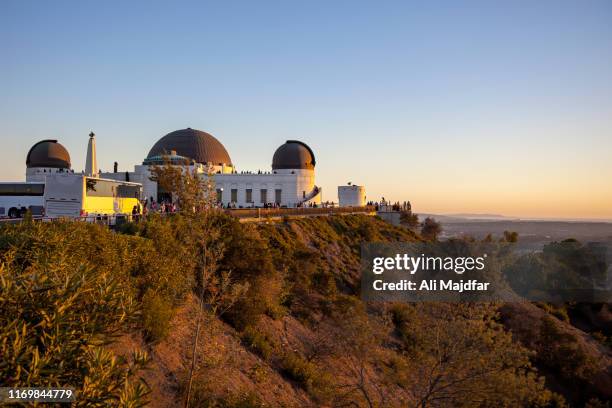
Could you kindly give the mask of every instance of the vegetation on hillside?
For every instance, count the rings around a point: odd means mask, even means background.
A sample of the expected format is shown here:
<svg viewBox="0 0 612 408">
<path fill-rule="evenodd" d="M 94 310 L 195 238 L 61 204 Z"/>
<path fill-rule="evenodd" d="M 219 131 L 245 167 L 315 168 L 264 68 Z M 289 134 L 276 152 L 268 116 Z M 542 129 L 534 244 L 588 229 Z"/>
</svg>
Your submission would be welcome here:
<svg viewBox="0 0 612 408">
<path fill-rule="evenodd" d="M 189 401 L 192 406 L 215 407 L 304 406 L 516 407 L 565 407 L 566 401 L 560 394 L 573 382 L 583 388 L 565 394 L 571 403 L 594 405 L 605 399 L 609 346 L 586 339 L 568 324 L 568 310 L 552 305 L 445 304 L 441 303 L 415 304 L 365 303 L 360 300 L 360 247 L 363 242 L 418 241 L 424 239 L 410 229 L 395 227 L 375 217 L 356 215 L 287 219 L 277 223 L 245 224 L 214 210 L 199 211 L 207 205 L 190 195 L 188 185 L 181 200 L 195 211 L 166 217 L 154 215 L 115 232 L 98 225 L 75 222 L 31 222 L 3 226 L 0 230 L 0 384 L 11 386 L 74 386 L 77 390 L 77 406 L 161 406 L 160 388 L 171 395 L 169 406 Z M 441 229 L 433 219 L 423 228 L 427 239 L 435 240 Z M 568 254 L 553 246 L 538 256 L 556 256 L 561 261 Z M 137 346 L 132 350 L 112 346 L 118 341 Z M 533 260 L 520 259 L 524 264 L 537 265 Z"/>
</svg>

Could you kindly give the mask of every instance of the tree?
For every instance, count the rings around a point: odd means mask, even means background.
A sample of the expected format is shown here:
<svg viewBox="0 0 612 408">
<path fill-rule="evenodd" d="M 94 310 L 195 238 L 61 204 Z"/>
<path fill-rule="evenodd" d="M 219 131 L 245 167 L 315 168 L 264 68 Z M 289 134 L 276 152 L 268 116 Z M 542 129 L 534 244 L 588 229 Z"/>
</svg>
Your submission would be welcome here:
<svg viewBox="0 0 612 408">
<path fill-rule="evenodd" d="M 219 221 L 214 212 L 217 203 L 212 166 L 207 166 L 202 173 L 199 168 L 186 162 L 175 164 L 167 161 L 161 166 L 153 166 L 151 170 L 153 180 L 157 182 L 159 187 L 172 195 L 173 199 L 177 202 L 182 214 L 187 219 L 187 228 L 184 233 L 193 248 L 196 262 L 195 273 L 195 290 L 199 303 L 193 342 L 191 363 L 187 379 L 185 402 L 186 408 L 190 405 L 193 380 L 198 360 L 198 347 L 201 328 L 205 312 L 217 318 L 231 308 L 248 289 L 248 283 L 239 284 L 232 279 L 231 270 L 220 270 L 219 265 L 225 254 L 225 246 L 221 236 Z"/>
<path fill-rule="evenodd" d="M 172 195 L 172 199 L 178 204 L 179 208 L 184 214 L 195 213 L 215 207 L 217 200 L 212 166 L 207 165 L 202 173 L 201 168 L 191 166 L 187 161 L 177 164 L 167 161 L 162 165 L 156 165 L 151 167 L 151 180 L 156 181 L 159 188 Z"/>
<path fill-rule="evenodd" d="M 315 343 L 317 347 L 322 347 L 322 351 L 315 355 L 320 358 L 327 356 L 341 361 L 346 371 L 346 377 L 340 377 L 335 385 L 334 400 L 333 406 L 360 406 L 364 404 L 370 408 L 386 406 L 388 396 L 385 388 L 376 374 L 376 367 L 382 359 L 379 349 L 383 340 L 388 334 L 387 327 L 383 324 L 378 324 L 373 317 L 369 316 L 365 309 L 365 305 L 357 300 L 347 296 L 339 298 L 334 311 L 329 318 L 321 323 L 317 331 L 317 337 L 322 340 Z"/>
<path fill-rule="evenodd" d="M 219 244 L 219 229 L 207 228 L 207 233 L 200 240 L 202 250 L 199 267 L 196 272 L 196 282 L 198 289 L 199 306 L 192 350 L 192 358 L 187 383 L 187 390 L 185 400 L 185 407 L 189 408 L 191 401 L 191 391 L 198 358 L 197 353 L 200 333 L 205 311 L 209 312 L 212 316 L 219 317 L 235 304 L 238 300 L 248 289 L 248 283 L 235 283 L 231 278 L 231 271 L 223 271 L 219 273 L 217 268 L 224 251 L 223 244 Z"/>
<path fill-rule="evenodd" d="M 392 379 L 400 379 L 400 385 L 416 398 L 411 406 L 418 408 L 445 406 L 465 407 L 478 406 L 542 406 L 551 398 L 551 393 L 545 390 L 543 380 L 537 376 L 530 363 L 528 351 L 512 341 L 512 336 L 498 323 L 494 305 L 476 304 L 421 303 L 413 305 L 402 305 L 394 314 L 394 321 L 404 345 L 405 364 L 396 372 L 389 373 Z"/>
<path fill-rule="evenodd" d="M 514 243 L 518 242 L 518 233 L 514 231 L 505 231 L 503 232 L 504 236 L 503 241 L 510 243 Z"/>
<path fill-rule="evenodd" d="M 400 224 L 410 229 L 414 229 L 418 227 L 419 223 L 418 215 L 413 213 L 412 212 L 412 211 L 408 209 L 406 210 L 401 212 L 400 215 Z"/>
<path fill-rule="evenodd" d="M 431 217 L 427 217 L 424 221 L 421 228 L 421 235 L 426 239 L 433 241 L 437 240 L 438 235 L 441 233 L 442 229 L 441 225 L 435 219 Z"/>
</svg>

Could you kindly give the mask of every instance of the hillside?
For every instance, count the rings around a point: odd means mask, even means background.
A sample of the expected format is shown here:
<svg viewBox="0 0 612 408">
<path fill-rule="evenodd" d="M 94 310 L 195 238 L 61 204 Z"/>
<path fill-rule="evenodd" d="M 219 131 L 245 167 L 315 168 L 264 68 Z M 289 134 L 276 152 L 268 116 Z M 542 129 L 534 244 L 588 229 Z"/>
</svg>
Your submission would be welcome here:
<svg viewBox="0 0 612 408">
<path fill-rule="evenodd" d="M 359 300 L 360 243 L 421 240 L 417 234 L 365 215 L 287 219 L 279 223 L 245 224 L 219 214 L 197 219 L 174 217 L 127 225 L 118 234 L 96 225 L 77 223 L 25 223 L 1 229 L 0 252 L 2 258 L 0 355 L 5 356 L 0 371 L 3 385 L 73 385 L 80 390 L 80 406 L 124 405 L 164 407 L 177 406 L 186 398 L 196 331 L 198 336 L 191 395 L 192 406 L 213 407 L 304 406 L 558 406 L 563 403 L 563 386 L 569 380 L 593 385 L 582 393 L 565 393 L 570 400 L 580 405 L 592 397 L 609 398 L 609 349 L 538 306 L 415 304 L 365 304 Z M 551 347 L 549 360 L 537 359 L 542 341 L 551 329 L 556 337 L 570 332 L 581 339 L 570 343 L 580 362 L 567 358 L 561 379 L 550 364 L 569 349 Z"/>
</svg>

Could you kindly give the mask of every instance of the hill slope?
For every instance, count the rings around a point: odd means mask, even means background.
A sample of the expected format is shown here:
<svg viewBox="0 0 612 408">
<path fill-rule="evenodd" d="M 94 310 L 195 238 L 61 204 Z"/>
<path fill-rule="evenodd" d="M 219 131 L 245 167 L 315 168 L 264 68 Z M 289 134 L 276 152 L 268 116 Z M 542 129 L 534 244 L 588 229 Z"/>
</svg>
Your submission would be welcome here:
<svg viewBox="0 0 612 408">
<path fill-rule="evenodd" d="M 175 406 L 186 397 L 196 329 L 201 321 L 193 375 L 191 399 L 193 406 L 474 406 L 547 406 L 562 399 L 550 391 L 532 362 L 543 368 L 549 386 L 558 391 L 553 376 L 529 350 L 542 351 L 528 340 L 543 319 L 553 319 L 557 334 L 576 330 L 534 306 L 526 305 L 535 317 L 521 326 L 523 310 L 508 305 L 499 315 L 496 305 L 396 304 L 365 304 L 358 299 L 360 243 L 420 240 L 417 234 L 391 225 L 375 217 L 355 215 L 288 220 L 266 224 L 243 224 L 221 214 L 195 220 L 176 216 L 169 219 L 150 218 L 144 223 L 125 226 L 121 234 L 83 223 L 26 223 L 1 229 L 0 250 L 2 263 L 0 354 L 15 356 L 0 367 L 3 383 L 11 385 L 73 385 L 79 389 L 82 406 L 149 402 L 149 406 Z M 588 341 L 577 345 L 589 361 L 596 359 L 600 364 L 580 373 L 582 380 L 595 384 L 588 394 L 605 397 L 609 351 Z M 144 379 L 152 393 L 146 396 L 140 378 Z M 147 370 L 141 368 L 147 358 L 133 350 L 148 353 Z"/>
</svg>

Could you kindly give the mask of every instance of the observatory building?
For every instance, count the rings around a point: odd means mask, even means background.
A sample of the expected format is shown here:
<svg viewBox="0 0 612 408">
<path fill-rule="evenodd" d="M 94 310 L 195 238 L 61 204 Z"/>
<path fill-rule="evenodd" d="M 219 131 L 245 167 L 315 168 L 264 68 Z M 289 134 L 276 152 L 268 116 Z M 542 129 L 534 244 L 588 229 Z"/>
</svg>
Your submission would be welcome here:
<svg viewBox="0 0 612 408">
<path fill-rule="evenodd" d="M 219 202 L 240 208 L 260 207 L 271 204 L 280 206 L 293 207 L 321 202 L 321 189 L 315 185 L 315 154 L 309 146 L 302 142 L 294 140 L 288 140 L 273 153 L 270 171 L 246 172 L 238 172 L 228 152 L 221 142 L 210 134 L 196 129 L 187 128 L 169 133 L 155 143 L 142 163 L 135 166 L 133 172 L 122 172 L 102 173 L 100 177 L 139 183 L 143 185 L 143 199 L 162 201 L 168 198 L 167 194 L 158 187 L 156 182 L 151 179 L 151 167 L 157 165 L 172 164 L 186 166 L 192 171 L 205 176 L 209 171 L 213 173 Z"/>
<path fill-rule="evenodd" d="M 338 186 L 338 193 L 339 205 L 342 207 L 357 207 L 366 205 L 366 196 L 365 187 L 349 183 L 348 185 L 342 186 Z"/>
<path fill-rule="evenodd" d="M 51 174 L 60 173 L 66 173 L 71 172 L 71 160 L 67 149 L 56 140 L 47 139 L 38 142 L 31 147 L 26 157 L 26 182 L 39 182 L 44 183 L 46 176 Z"/>
</svg>

